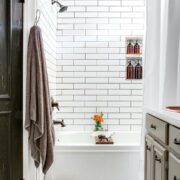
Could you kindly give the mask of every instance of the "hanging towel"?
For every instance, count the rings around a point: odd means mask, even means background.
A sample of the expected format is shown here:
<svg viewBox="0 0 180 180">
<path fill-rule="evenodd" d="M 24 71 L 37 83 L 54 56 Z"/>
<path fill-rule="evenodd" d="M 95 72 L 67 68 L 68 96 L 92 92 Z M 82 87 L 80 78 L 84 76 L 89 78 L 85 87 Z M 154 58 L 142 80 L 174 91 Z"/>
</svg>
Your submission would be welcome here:
<svg viewBox="0 0 180 180">
<path fill-rule="evenodd" d="M 27 82 L 26 89 L 27 87 L 26 96 L 26 118 L 25 127 L 27 131 L 28 129 L 29 135 L 29 142 L 31 150 L 31 155 L 34 160 L 36 167 L 39 167 L 40 163 L 42 163 L 42 170 L 45 175 L 48 170 L 53 163 L 54 153 L 53 155 L 54 139 L 54 130 L 52 118 L 52 113 L 50 96 L 47 72 L 46 62 L 45 58 L 42 38 L 41 31 L 40 27 L 36 26 L 33 26 L 30 31 L 28 46 L 27 69 Z"/>
</svg>

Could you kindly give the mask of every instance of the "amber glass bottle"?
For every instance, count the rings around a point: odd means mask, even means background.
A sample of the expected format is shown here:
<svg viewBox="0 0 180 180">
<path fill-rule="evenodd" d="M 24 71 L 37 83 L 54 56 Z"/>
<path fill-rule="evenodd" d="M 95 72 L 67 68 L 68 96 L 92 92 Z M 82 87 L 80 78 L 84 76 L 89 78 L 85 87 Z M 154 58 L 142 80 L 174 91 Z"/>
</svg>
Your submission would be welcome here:
<svg viewBox="0 0 180 180">
<path fill-rule="evenodd" d="M 137 40 L 134 46 L 134 54 L 140 54 L 140 45 L 138 44 L 138 40 Z"/>
<path fill-rule="evenodd" d="M 134 47 L 131 41 L 129 41 L 129 43 L 127 47 L 127 54 L 134 54 Z"/>
<path fill-rule="evenodd" d="M 142 70 L 143 72 L 142 67 L 139 62 L 139 60 L 137 64 L 135 67 L 135 79 L 142 79 Z"/>
<path fill-rule="evenodd" d="M 133 79 L 134 69 L 133 64 L 132 66 L 131 61 L 129 61 L 127 68 L 127 79 Z"/>
</svg>

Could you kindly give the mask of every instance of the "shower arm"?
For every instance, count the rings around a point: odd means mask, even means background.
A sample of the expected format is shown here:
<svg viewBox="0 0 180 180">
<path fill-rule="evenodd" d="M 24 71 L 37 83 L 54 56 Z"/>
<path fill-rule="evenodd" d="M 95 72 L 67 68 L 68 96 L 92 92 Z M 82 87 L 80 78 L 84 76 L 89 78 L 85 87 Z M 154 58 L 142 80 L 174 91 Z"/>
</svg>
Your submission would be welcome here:
<svg viewBox="0 0 180 180">
<path fill-rule="evenodd" d="M 56 3 L 61 7 L 63 6 L 57 1 L 55 0 L 52 0 L 52 5 Z"/>
</svg>

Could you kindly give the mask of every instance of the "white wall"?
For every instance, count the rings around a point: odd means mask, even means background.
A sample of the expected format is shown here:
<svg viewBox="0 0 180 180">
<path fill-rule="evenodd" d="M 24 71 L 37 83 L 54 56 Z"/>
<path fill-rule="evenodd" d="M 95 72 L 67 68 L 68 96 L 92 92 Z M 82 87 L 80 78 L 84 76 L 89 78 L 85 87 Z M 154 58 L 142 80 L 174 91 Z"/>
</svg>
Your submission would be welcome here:
<svg viewBox="0 0 180 180">
<path fill-rule="evenodd" d="M 147 107 L 152 106 L 155 108 L 159 107 L 159 101 L 160 77 L 160 53 L 161 49 L 160 42 L 161 35 L 160 37 L 161 31 L 161 1 L 151 0 L 147 0 L 147 27 L 146 38 L 146 42 L 145 71 L 145 85 L 144 98 L 145 104 L 143 104 Z"/>
<path fill-rule="evenodd" d="M 179 99 L 180 95 L 179 91 L 180 91 L 179 87 L 180 83 L 179 75 L 179 68 L 180 58 L 179 60 L 180 54 L 179 55 L 180 51 L 179 52 L 180 46 L 180 23 L 179 25 L 180 17 L 180 13 L 178 8 L 180 5 L 180 1 L 176 0 L 171 0 L 173 1 L 169 1 L 168 18 L 168 26 L 167 33 L 168 31 L 167 38 L 167 48 L 166 52 L 164 52 L 166 57 L 164 62 L 166 66 L 165 70 L 165 74 L 164 95 L 163 103 L 165 106 L 174 105 L 180 105 L 180 101 Z"/>
<path fill-rule="evenodd" d="M 145 88 L 144 93 L 145 99 L 145 107 L 156 111 L 160 109 L 165 109 L 166 106 L 171 106 L 180 105 L 180 99 L 179 101 L 180 93 L 180 81 L 179 77 L 180 57 L 179 49 L 180 45 L 180 27 L 179 23 L 180 17 L 179 9 L 180 1 L 176 0 L 147 0 L 147 19 L 146 58 L 146 62 L 145 67 L 146 71 L 145 76 Z"/>
<path fill-rule="evenodd" d="M 68 12 L 62 14 L 58 14 L 57 51 L 57 98 L 60 103 L 61 109 L 57 116 L 58 119 L 64 118 L 67 126 L 64 130 L 91 130 L 94 128 L 91 118 L 93 114 L 102 111 L 105 115 L 105 128 L 112 130 L 132 131 L 135 130 L 140 131 L 142 122 L 142 114 L 143 86 L 142 81 L 133 81 L 125 80 L 125 66 L 126 62 L 125 57 L 125 36 L 131 36 L 144 35 L 145 10 L 145 4 L 144 0 L 76 0 L 72 1 L 68 0 L 63 0 L 62 3 L 69 6 Z"/>
</svg>

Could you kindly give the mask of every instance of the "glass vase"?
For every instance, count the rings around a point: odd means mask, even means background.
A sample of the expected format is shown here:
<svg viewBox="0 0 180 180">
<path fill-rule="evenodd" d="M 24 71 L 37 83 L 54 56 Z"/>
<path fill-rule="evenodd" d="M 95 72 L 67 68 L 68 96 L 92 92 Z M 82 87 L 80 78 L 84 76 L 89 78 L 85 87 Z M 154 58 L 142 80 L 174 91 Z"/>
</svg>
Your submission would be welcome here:
<svg viewBox="0 0 180 180">
<path fill-rule="evenodd" d="M 96 122 L 95 127 L 95 131 L 102 131 L 103 129 L 101 122 Z"/>
</svg>

